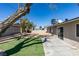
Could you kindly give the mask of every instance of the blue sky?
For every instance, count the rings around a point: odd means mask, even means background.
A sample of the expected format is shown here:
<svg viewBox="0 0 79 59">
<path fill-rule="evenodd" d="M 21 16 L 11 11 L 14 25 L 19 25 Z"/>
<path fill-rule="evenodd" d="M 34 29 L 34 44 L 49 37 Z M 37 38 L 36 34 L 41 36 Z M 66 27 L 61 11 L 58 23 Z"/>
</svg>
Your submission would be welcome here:
<svg viewBox="0 0 79 59">
<path fill-rule="evenodd" d="M 63 21 L 64 21 L 65 18 L 71 19 L 77 17 L 79 17 L 79 6 L 76 4 L 67 4 L 69 3 L 66 4 L 62 3 L 64 4 L 60 3 L 58 4 L 54 4 L 40 3 L 35 4 L 37 3 L 33 4 L 32 3 L 31 9 L 29 14 L 24 17 L 25 18 L 27 18 L 31 21 L 38 26 L 46 26 L 51 24 L 51 19 L 56 18 L 54 19 L 59 19 Z M 12 14 L 17 10 L 18 6 L 18 4 L 14 4 L 10 3 L 11 4 L 6 3 L 2 3 L 2 5 L 0 2 L 0 21 L 4 21 L 5 19 L 6 18 Z"/>
</svg>

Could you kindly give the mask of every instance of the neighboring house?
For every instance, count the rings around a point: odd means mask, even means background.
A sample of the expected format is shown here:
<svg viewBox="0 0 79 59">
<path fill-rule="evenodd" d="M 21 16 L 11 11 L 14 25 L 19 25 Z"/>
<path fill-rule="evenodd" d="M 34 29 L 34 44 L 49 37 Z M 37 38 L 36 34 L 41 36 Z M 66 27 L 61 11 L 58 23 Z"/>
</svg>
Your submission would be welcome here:
<svg viewBox="0 0 79 59">
<path fill-rule="evenodd" d="M 48 26 L 47 28 L 47 32 L 51 33 L 52 35 L 53 33 L 53 28 L 54 30 L 53 26 Z"/>
<path fill-rule="evenodd" d="M 72 19 L 68 21 L 63 22 L 58 24 L 56 24 L 53 26 L 49 26 L 47 30 L 47 32 L 49 32 L 58 36 L 58 38 L 59 38 L 72 45 L 79 47 L 79 17 Z"/>
<path fill-rule="evenodd" d="M 8 28 L 2 35 L 3 36 L 12 35 L 13 34 L 20 33 L 20 25 L 18 24 L 14 24 L 14 25 Z M 0 25 L 2 25 L 1 23 Z M 1 28 L 1 27 L 0 26 L 0 28 Z"/>
</svg>

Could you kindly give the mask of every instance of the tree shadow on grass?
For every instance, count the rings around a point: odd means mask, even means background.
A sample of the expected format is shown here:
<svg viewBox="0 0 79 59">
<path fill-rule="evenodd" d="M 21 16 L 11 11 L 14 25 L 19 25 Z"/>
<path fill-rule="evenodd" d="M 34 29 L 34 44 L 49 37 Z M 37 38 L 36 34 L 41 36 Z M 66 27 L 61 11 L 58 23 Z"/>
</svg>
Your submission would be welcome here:
<svg viewBox="0 0 79 59">
<path fill-rule="evenodd" d="M 12 38 L 15 39 L 20 40 L 21 38 L 21 36 L 16 37 Z"/>
<path fill-rule="evenodd" d="M 39 39 L 39 35 L 38 37 L 34 37 L 36 38 L 32 37 L 25 39 L 14 47 L 10 49 L 5 51 L 4 54 L 5 52 L 7 57 L 8 56 L 14 54 L 18 52 L 23 48 L 31 46 L 37 44 L 44 43 L 39 40 L 40 41 L 36 41 L 32 43 L 28 44 L 30 42 L 34 40 L 35 40 Z"/>
</svg>

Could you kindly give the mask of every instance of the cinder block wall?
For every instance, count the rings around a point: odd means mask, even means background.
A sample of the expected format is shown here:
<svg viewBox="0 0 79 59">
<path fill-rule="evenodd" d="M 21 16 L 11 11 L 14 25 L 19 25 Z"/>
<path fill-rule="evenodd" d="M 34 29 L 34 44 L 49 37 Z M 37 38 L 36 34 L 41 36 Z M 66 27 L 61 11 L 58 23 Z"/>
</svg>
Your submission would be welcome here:
<svg viewBox="0 0 79 59">
<path fill-rule="evenodd" d="M 15 34 L 20 32 L 20 28 L 18 27 L 12 26 L 6 30 L 5 33 L 2 34 L 2 36 L 5 36 Z"/>
</svg>

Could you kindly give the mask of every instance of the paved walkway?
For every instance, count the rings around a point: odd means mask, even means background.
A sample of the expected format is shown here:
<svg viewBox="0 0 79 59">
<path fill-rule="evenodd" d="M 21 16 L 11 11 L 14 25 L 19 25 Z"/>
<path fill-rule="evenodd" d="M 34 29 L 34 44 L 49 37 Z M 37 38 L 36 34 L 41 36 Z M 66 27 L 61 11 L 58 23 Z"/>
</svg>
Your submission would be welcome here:
<svg viewBox="0 0 79 59">
<path fill-rule="evenodd" d="M 79 49 L 76 48 L 70 45 L 69 45 L 63 41 L 57 38 L 57 36 L 53 36 L 49 38 L 48 37 L 48 41 L 44 43 L 43 44 L 44 49 L 46 57 L 47 56 L 78 56 L 79 54 Z"/>
</svg>

